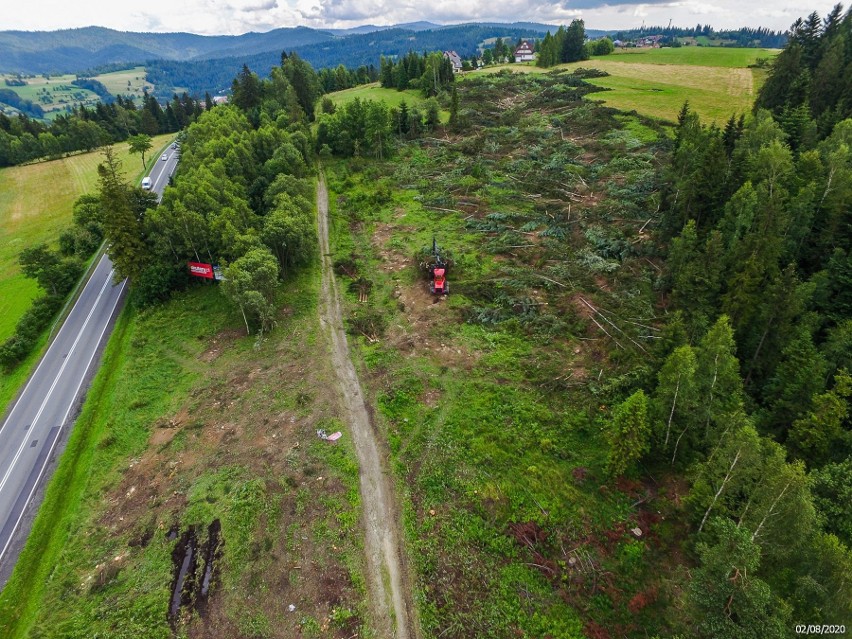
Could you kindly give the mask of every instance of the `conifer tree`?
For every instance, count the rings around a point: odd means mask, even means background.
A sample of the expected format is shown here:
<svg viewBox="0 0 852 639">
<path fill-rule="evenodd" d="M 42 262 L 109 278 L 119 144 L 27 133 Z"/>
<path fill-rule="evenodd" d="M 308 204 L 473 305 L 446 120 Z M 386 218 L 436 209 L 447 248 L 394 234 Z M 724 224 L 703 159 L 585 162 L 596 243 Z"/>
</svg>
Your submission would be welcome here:
<svg viewBox="0 0 852 639">
<path fill-rule="evenodd" d="M 585 60 L 589 57 L 588 52 L 585 46 L 585 30 L 583 20 L 575 19 L 571 23 L 566 31 L 561 51 L 561 62 L 572 62 Z"/>
<path fill-rule="evenodd" d="M 130 186 L 124 181 L 120 163 L 116 157 L 112 146 L 104 148 L 104 160 L 98 167 L 101 206 L 103 211 L 104 234 L 109 246 L 108 253 L 115 269 L 116 282 L 128 277 L 131 281 L 142 270 L 148 257 L 148 250 L 145 243 L 142 225 L 139 217 L 133 210 L 129 193 Z"/>
<path fill-rule="evenodd" d="M 647 412 L 647 398 L 642 390 L 638 390 L 623 402 L 614 408 L 612 419 L 607 431 L 610 448 L 608 464 L 608 471 L 610 475 L 615 477 L 625 474 L 649 449 L 650 429 Z"/>
</svg>

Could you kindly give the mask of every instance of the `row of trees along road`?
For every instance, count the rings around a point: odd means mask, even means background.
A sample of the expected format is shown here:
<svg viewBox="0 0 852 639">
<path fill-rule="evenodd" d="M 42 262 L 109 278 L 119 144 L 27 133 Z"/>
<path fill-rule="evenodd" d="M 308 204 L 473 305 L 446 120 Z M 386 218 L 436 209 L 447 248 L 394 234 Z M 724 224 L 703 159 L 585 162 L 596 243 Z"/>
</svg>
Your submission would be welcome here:
<svg viewBox="0 0 852 639">
<path fill-rule="evenodd" d="M 274 325 L 274 310 L 279 281 L 296 268 L 308 262 L 315 251 L 316 239 L 313 211 L 313 152 L 307 124 L 320 90 L 316 72 L 296 56 L 285 56 L 267 80 L 261 80 L 246 67 L 234 81 L 232 104 L 210 108 L 188 127 L 181 151 L 181 162 L 172 186 L 166 189 L 160 206 L 151 206 L 138 216 L 132 208 L 133 194 L 140 191 L 125 184 L 120 167 L 109 150 L 100 169 L 100 198 L 109 214 L 103 225 L 118 278 L 129 277 L 131 302 L 141 306 L 156 303 L 188 284 L 187 261 L 196 261 L 222 265 L 226 279 L 221 288 L 240 310 L 248 331 L 269 331 Z"/>
<path fill-rule="evenodd" d="M 852 18 L 837 6 L 822 23 L 815 16 L 794 25 L 791 40 L 772 68 L 751 117 L 731 117 L 724 129 L 703 124 L 685 104 L 676 127 L 671 160 L 663 170 L 658 252 L 668 258 L 662 285 L 670 306 L 670 318 L 658 346 L 659 367 L 613 410 L 609 426 L 611 474 L 629 472 L 641 458 L 658 472 L 685 472 L 693 483 L 686 503 L 692 518 L 698 566 L 680 598 L 685 616 L 672 615 L 674 627 L 694 637 L 786 637 L 796 619 L 852 619 L 852 426 L 849 406 L 852 384 L 852 119 L 846 119 L 849 63 L 837 62 L 851 50 Z M 790 93 L 779 103 L 779 85 L 789 83 L 791 66 L 808 91 Z"/>
<path fill-rule="evenodd" d="M 22 273 L 36 281 L 44 293 L 35 299 L 19 321 L 12 336 L 0 345 L 0 366 L 10 371 L 29 355 L 43 332 L 54 320 L 69 293 L 82 274 L 84 263 L 100 246 L 104 236 L 104 224 L 106 216 L 99 196 L 88 194 L 79 197 L 73 207 L 72 225 L 60 234 L 58 251 L 43 244 L 24 249 L 18 257 Z M 147 208 L 156 205 L 156 194 L 138 189 L 131 189 L 125 185 L 134 216 L 141 216 Z M 116 164 L 111 148 L 107 153 L 107 165 Z"/>
<path fill-rule="evenodd" d="M 185 94 L 173 98 L 164 108 L 151 96 L 146 93 L 141 106 L 137 107 L 133 100 L 120 96 L 110 104 L 100 103 L 93 107 L 76 107 L 70 113 L 59 115 L 49 124 L 21 115 L 12 118 L 0 113 L 0 167 L 16 165 L 42 158 L 54 159 L 68 153 L 94 150 L 107 144 L 124 141 L 135 135 L 153 136 L 158 134 L 177 132 L 195 120 L 202 111 L 202 104 Z M 213 105 L 208 95 L 208 108 Z"/>
</svg>

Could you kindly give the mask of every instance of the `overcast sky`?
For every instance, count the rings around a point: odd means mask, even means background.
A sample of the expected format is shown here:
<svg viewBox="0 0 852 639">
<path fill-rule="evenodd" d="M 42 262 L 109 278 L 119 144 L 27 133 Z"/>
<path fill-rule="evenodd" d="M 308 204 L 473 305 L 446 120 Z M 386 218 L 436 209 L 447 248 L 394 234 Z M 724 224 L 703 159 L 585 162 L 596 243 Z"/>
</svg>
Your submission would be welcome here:
<svg viewBox="0 0 852 639">
<path fill-rule="evenodd" d="M 620 4 L 606 4 L 606 0 L 221 0 L 41 0 L 11 1 L 0 14 L 0 29 L 49 30 L 95 25 L 128 31 L 184 31 L 201 34 L 239 34 L 251 31 L 266 31 L 280 27 L 305 26 L 319 28 L 342 28 L 368 24 L 384 25 L 426 20 L 442 24 L 475 21 L 533 21 L 554 24 L 566 23 L 575 18 L 583 18 L 588 29 L 616 29 L 655 25 L 691 26 L 710 23 L 716 29 L 746 26 L 763 26 L 784 31 L 797 18 L 815 10 L 824 16 L 836 0 L 645 0 L 608 0 Z"/>
</svg>

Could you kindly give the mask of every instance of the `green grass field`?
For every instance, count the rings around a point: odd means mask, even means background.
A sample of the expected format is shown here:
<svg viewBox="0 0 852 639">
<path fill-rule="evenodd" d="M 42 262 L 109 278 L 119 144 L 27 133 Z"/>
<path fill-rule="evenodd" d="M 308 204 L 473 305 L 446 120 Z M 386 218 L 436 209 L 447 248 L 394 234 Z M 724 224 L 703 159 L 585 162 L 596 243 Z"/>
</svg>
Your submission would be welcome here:
<svg viewBox="0 0 852 639">
<path fill-rule="evenodd" d="M 358 98 L 364 100 L 383 101 L 391 107 L 397 107 L 404 101 L 410 106 L 423 104 L 426 100 L 419 90 L 412 89 L 401 91 L 395 89 L 383 88 L 377 82 L 327 94 L 335 105 L 345 104 Z M 449 110 L 440 109 L 440 121 L 446 123 L 449 119 Z M 317 112 L 319 113 L 320 107 L 318 103 Z"/>
<path fill-rule="evenodd" d="M 393 107 L 399 106 L 403 100 L 410 105 L 425 101 L 419 91 L 411 89 L 404 91 L 398 91 L 394 89 L 382 88 L 378 83 L 374 83 L 332 93 L 327 96 L 337 105 L 344 104 L 352 101 L 357 98 L 364 100 L 382 101 Z"/>
<path fill-rule="evenodd" d="M 138 66 L 131 69 L 102 74 L 94 77 L 94 79 L 100 82 L 114 95 L 131 95 L 135 100 L 140 101 L 143 95 L 143 89 L 147 89 L 148 93 L 152 93 L 154 89 L 154 85 L 146 81 L 145 76 L 145 66 Z"/>
<path fill-rule="evenodd" d="M 97 183 L 97 167 L 103 158 L 100 153 L 94 152 L 56 160 L 0 170 L 0 341 L 5 340 L 13 331 L 15 325 L 39 290 L 35 282 L 22 276 L 17 265 L 18 255 L 23 248 L 44 242 L 54 244 L 63 230 L 70 225 L 73 203 L 82 194 L 94 191 Z M 118 144 L 117 149 L 127 177 L 132 182 L 137 183 L 143 173 L 139 155 L 131 155 L 126 144 Z M 155 138 L 149 164 L 159 158 L 156 152 L 174 136 L 164 135 Z"/>
<path fill-rule="evenodd" d="M 70 84 L 77 77 L 72 74 L 56 76 L 38 76 L 23 78 L 28 83 L 24 86 L 7 86 L 0 81 L 0 87 L 13 90 L 21 97 L 41 106 L 49 120 L 74 105 L 81 104 L 89 107 L 99 102 L 100 98 L 94 92 Z M 16 77 L 12 75 L 1 75 L 0 80 Z"/>
<path fill-rule="evenodd" d="M 610 55 L 602 58 L 593 58 L 593 60 L 603 59 L 617 61 L 639 62 L 653 64 L 686 65 L 713 67 L 742 68 L 754 63 L 760 58 L 772 57 L 777 54 L 778 50 L 755 48 L 698 47 L 680 47 L 618 49 Z"/>
<path fill-rule="evenodd" d="M 608 72 L 611 76 L 589 80 L 594 84 L 611 90 L 602 93 L 594 93 L 588 99 L 601 100 L 608 106 L 627 111 L 635 110 L 640 114 L 673 122 L 684 101 L 688 100 L 692 108 L 706 121 L 724 122 L 733 113 L 743 113 L 750 110 L 757 92 L 765 77 L 766 70 L 747 67 L 759 58 L 773 57 L 778 51 L 767 49 L 704 47 L 682 47 L 678 48 L 645 48 L 620 50 L 608 56 L 596 57 L 583 62 L 560 65 L 554 69 L 593 68 Z M 525 73 L 538 73 L 548 71 L 529 64 L 496 66 L 476 71 L 470 75 L 495 72 L 503 69 Z"/>
<path fill-rule="evenodd" d="M 593 84 L 610 89 L 606 92 L 592 95 L 589 99 L 602 99 L 606 105 L 626 111 L 634 110 L 645 115 L 673 122 L 684 102 L 688 100 L 693 109 L 706 121 L 714 121 L 722 125 L 733 113 L 741 114 L 751 110 L 759 80 L 756 76 L 762 77 L 763 72 L 755 69 L 685 65 L 636 63 L 602 59 L 573 66 L 593 67 L 608 72 L 610 76 L 591 80 Z"/>
</svg>

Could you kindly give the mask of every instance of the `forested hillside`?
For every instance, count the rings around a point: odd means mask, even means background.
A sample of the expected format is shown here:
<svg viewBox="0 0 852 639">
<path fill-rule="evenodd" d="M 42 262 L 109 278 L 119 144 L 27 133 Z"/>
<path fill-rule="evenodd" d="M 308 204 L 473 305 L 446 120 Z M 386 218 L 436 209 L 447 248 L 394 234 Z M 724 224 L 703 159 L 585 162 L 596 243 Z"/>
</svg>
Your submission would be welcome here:
<svg viewBox="0 0 852 639">
<path fill-rule="evenodd" d="M 400 29 L 390 29 L 376 33 L 358 34 L 326 43 L 287 48 L 288 52 L 293 50 L 316 68 L 335 67 L 342 63 L 350 70 L 362 65 L 379 67 L 380 57 L 403 57 L 411 50 L 420 53 L 432 51 L 454 50 L 467 59 L 477 51 L 479 44 L 486 39 L 501 37 L 513 43 L 520 38 L 530 38 L 542 35 L 541 32 L 507 26 L 485 26 L 473 24 L 416 32 Z M 158 86 L 187 88 L 191 94 L 200 95 L 207 91 L 213 94 L 229 86 L 231 80 L 245 64 L 263 76 L 280 61 L 280 50 L 246 56 L 224 58 L 216 61 L 186 62 L 158 60 L 146 64 L 148 80 Z"/>
<path fill-rule="evenodd" d="M 249 33 L 238 36 L 205 36 L 187 33 L 144 33 L 122 32 L 101 27 L 84 28 L 44 32 L 0 31 L 0 72 L 19 73 L 76 73 L 99 66 L 118 63 L 135 64 L 152 59 L 202 59 L 219 58 L 231 55 L 248 55 L 262 51 L 278 50 L 333 40 L 333 36 L 325 32 L 302 27 L 277 29 L 264 33 Z"/>
<path fill-rule="evenodd" d="M 848 11 L 844 16 L 842 6 L 838 3 L 823 21 L 815 11 L 805 20 L 798 19 L 791 27 L 789 44 L 774 62 L 772 72 L 758 95 L 755 106 L 770 110 L 782 124 L 794 151 L 801 146 L 812 147 L 816 139 L 825 137 L 839 121 L 852 116 L 852 16 Z"/>
</svg>

